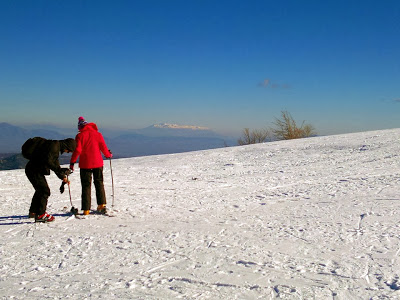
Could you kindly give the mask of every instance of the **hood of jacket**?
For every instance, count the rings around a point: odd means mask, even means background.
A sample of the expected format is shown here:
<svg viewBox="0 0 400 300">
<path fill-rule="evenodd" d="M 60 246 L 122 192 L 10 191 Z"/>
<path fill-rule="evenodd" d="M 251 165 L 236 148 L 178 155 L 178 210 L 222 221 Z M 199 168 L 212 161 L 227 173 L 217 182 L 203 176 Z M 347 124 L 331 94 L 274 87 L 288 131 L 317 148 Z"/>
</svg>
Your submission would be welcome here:
<svg viewBox="0 0 400 300">
<path fill-rule="evenodd" d="M 86 130 L 91 130 L 98 131 L 98 128 L 96 124 L 94 123 L 89 123 L 85 125 L 80 131 L 81 132 L 88 131 Z"/>
</svg>

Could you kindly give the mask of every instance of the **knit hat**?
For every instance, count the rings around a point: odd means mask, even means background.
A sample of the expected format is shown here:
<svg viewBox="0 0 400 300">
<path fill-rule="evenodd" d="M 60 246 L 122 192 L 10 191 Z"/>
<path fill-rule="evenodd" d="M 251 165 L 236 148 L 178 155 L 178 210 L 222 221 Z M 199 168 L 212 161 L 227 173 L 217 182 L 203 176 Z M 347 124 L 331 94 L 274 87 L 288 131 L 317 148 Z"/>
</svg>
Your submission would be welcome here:
<svg viewBox="0 0 400 300">
<path fill-rule="evenodd" d="M 78 129 L 80 130 L 87 124 L 89 123 L 86 121 L 85 120 L 81 115 L 78 119 Z"/>
</svg>

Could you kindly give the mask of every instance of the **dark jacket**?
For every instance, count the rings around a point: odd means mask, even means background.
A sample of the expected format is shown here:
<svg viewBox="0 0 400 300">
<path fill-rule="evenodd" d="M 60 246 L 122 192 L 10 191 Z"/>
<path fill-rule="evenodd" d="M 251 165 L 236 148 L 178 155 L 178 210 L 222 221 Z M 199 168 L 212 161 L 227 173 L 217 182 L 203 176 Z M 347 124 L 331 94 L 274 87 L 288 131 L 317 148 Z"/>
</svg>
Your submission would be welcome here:
<svg viewBox="0 0 400 300">
<path fill-rule="evenodd" d="M 73 139 L 59 140 L 45 140 L 44 138 L 43 142 L 38 145 L 38 149 L 36 149 L 30 162 L 42 175 L 50 175 L 50 169 L 61 179 L 65 178 L 67 168 L 61 168 L 59 161 L 59 155 L 63 153 L 65 149 L 71 152 L 75 151 L 76 144 Z"/>
</svg>

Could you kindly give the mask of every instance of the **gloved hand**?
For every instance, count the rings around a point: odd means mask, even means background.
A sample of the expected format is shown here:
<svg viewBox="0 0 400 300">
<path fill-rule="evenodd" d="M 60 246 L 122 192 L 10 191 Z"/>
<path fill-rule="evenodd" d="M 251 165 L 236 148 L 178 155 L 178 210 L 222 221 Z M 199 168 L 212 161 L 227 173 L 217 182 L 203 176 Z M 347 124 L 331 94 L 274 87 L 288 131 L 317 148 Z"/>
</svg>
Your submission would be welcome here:
<svg viewBox="0 0 400 300">
<path fill-rule="evenodd" d="M 60 193 L 62 194 L 64 192 L 65 188 L 64 185 L 65 187 L 66 182 L 63 181 L 60 187 Z"/>
<path fill-rule="evenodd" d="M 73 173 L 74 169 L 74 165 L 72 162 L 70 165 L 70 169 Z"/>
<path fill-rule="evenodd" d="M 106 158 L 112 158 L 113 156 L 112 152 L 110 151 L 112 150 L 109 150 L 110 154 L 110 156 Z"/>
</svg>

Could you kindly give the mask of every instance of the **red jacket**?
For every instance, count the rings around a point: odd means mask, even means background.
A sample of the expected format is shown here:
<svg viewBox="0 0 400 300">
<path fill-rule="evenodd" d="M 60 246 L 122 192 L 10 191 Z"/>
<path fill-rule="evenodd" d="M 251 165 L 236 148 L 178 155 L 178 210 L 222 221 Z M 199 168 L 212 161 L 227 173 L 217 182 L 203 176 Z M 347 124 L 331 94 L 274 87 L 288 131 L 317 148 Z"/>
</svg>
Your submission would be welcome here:
<svg viewBox="0 0 400 300">
<path fill-rule="evenodd" d="M 76 139 L 77 146 L 70 160 L 71 164 L 75 163 L 80 156 L 79 167 L 83 169 L 91 169 L 103 167 L 103 158 L 101 152 L 108 158 L 112 156 L 106 144 L 102 135 L 98 130 L 96 123 L 88 123 L 76 136 L 75 141 Z"/>
</svg>

